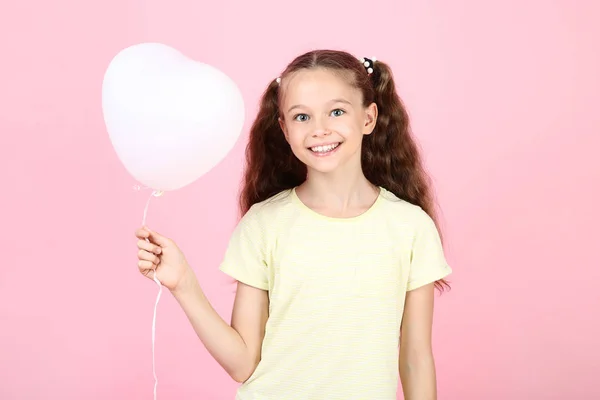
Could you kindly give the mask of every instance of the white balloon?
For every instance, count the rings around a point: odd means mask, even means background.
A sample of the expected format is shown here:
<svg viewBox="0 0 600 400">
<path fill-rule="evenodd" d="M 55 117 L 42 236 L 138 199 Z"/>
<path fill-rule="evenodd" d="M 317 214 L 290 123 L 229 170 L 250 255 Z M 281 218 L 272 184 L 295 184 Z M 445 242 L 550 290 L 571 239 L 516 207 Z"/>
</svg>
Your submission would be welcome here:
<svg viewBox="0 0 600 400">
<path fill-rule="evenodd" d="M 158 191 L 166 191 L 179 189 L 195 181 L 214 167 L 227 155 L 238 139 L 244 123 L 244 105 L 243 98 L 236 84 L 226 75 L 215 67 L 192 60 L 173 48 L 159 43 L 143 43 L 126 48 L 116 55 L 109 65 L 105 74 L 102 89 L 102 106 L 105 123 L 112 144 L 119 158 L 129 173 L 140 183 Z"/>
</svg>

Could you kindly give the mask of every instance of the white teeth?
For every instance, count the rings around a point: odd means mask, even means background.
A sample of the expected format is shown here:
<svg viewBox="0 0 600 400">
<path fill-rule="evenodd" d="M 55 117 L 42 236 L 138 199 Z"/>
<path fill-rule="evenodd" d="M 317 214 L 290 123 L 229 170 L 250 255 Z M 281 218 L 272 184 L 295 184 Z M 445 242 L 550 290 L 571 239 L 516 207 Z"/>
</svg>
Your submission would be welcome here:
<svg viewBox="0 0 600 400">
<path fill-rule="evenodd" d="M 339 144 L 340 143 L 335 143 L 337 144 L 333 144 L 324 146 L 319 146 L 311 147 L 311 149 L 313 152 L 320 153 L 325 153 L 331 151 L 336 148 Z"/>
</svg>

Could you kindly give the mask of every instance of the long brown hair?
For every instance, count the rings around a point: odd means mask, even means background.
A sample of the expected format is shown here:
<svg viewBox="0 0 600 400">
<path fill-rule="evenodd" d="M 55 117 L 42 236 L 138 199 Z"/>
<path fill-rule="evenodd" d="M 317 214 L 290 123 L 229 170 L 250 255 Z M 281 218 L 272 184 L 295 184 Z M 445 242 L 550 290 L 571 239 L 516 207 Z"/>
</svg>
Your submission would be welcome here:
<svg viewBox="0 0 600 400">
<path fill-rule="evenodd" d="M 368 74 L 363 64 L 354 56 L 344 51 L 324 50 L 315 50 L 299 56 L 290 63 L 281 75 L 281 79 L 301 69 L 326 68 L 349 78 L 349 83 L 362 92 L 364 107 L 375 102 L 378 108 L 377 122 L 373 132 L 363 137 L 361 163 L 366 178 L 374 185 L 384 187 L 399 198 L 421 207 L 438 225 L 430 180 L 423 166 L 419 149 L 411 133 L 407 111 L 397 93 L 392 71 L 388 65 L 380 61 L 374 62 L 372 74 Z M 263 201 L 280 192 L 298 186 L 306 180 L 307 168 L 296 158 L 286 140 L 279 124 L 280 84 L 274 79 L 267 88 L 262 97 L 258 114 L 252 126 L 246 151 L 246 166 L 239 204 L 242 215 L 246 213 L 252 205 Z M 450 286 L 444 279 L 434 283 L 439 290 Z"/>
</svg>

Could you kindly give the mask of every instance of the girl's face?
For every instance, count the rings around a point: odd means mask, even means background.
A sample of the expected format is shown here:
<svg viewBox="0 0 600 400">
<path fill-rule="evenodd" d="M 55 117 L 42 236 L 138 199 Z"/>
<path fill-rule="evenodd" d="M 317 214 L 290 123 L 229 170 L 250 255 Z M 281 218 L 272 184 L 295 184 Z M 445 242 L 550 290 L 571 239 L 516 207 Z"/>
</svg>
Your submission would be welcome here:
<svg viewBox="0 0 600 400">
<path fill-rule="evenodd" d="M 375 104 L 364 107 L 361 92 L 347 83 L 341 76 L 324 69 L 312 69 L 310 70 L 301 70 L 287 77 L 281 82 L 283 93 L 281 101 L 281 113 L 280 124 L 287 140 L 295 156 L 311 170 L 326 173 L 334 171 L 341 166 L 360 167 L 362 138 L 373 131 L 377 116 L 377 108 Z"/>
</svg>

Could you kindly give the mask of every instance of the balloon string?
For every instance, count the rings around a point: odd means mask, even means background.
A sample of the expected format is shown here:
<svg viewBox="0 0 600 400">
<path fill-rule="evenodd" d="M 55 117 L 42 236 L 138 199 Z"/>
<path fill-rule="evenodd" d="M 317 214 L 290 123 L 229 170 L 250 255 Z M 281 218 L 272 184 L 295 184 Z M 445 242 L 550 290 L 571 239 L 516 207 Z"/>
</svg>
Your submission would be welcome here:
<svg viewBox="0 0 600 400">
<path fill-rule="evenodd" d="M 152 352 L 153 374 L 155 382 L 154 387 L 154 400 L 158 399 L 157 398 L 157 389 L 158 381 L 156 373 L 155 352 L 156 323 L 157 307 L 161 296 L 162 290 L 162 286 L 156 275 L 156 270 L 154 270 L 153 278 L 154 282 L 158 285 L 159 289 L 156 299 L 155 304 L 153 316 L 152 329 Z M 159 191 L 153 191 L 149 197 L 146 203 L 144 210 L 142 222 L 142 226 L 146 226 L 146 219 L 149 206 L 152 197 L 157 197 L 163 194 Z M 139 190 L 139 187 L 135 187 L 135 189 Z M 145 240 L 149 242 L 149 238 Z"/>
</svg>

